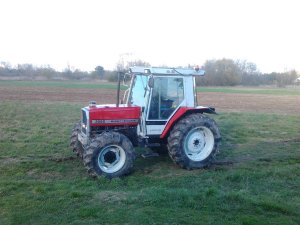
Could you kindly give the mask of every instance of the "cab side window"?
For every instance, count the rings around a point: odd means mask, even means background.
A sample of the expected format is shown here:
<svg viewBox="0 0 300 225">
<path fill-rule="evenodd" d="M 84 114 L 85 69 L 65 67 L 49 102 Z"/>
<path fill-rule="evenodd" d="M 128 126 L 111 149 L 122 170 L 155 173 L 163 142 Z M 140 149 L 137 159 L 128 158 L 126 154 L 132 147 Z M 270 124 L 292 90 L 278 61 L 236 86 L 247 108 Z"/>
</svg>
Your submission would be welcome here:
<svg viewBox="0 0 300 225">
<path fill-rule="evenodd" d="M 148 119 L 153 120 L 167 120 L 179 105 L 182 103 L 184 94 L 183 78 L 165 77 L 154 77 L 154 86 L 152 91 L 149 114 L 148 115 Z"/>
</svg>

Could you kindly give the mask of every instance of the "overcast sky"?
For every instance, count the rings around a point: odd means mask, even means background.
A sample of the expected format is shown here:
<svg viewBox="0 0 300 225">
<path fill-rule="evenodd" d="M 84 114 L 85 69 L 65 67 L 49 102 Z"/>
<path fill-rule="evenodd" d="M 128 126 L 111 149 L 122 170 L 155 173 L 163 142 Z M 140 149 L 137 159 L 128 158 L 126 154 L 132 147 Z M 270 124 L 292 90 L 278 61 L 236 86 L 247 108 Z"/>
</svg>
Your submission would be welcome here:
<svg viewBox="0 0 300 225">
<path fill-rule="evenodd" d="M 78 0 L 0 0 L 0 61 L 7 61 L 14 65 L 18 63 L 30 63 L 38 66 L 48 64 L 58 70 L 66 68 L 68 64 L 73 67 L 83 70 L 92 71 L 98 64 L 107 69 L 113 69 L 119 59 L 123 56 L 124 61 L 138 59 L 149 62 L 153 66 L 163 65 L 172 66 L 184 66 L 188 64 L 203 64 L 205 60 L 222 58 L 241 59 L 256 63 L 261 72 L 283 71 L 293 69 L 300 71 L 300 1 L 296 0 L 205 0 Z"/>
</svg>

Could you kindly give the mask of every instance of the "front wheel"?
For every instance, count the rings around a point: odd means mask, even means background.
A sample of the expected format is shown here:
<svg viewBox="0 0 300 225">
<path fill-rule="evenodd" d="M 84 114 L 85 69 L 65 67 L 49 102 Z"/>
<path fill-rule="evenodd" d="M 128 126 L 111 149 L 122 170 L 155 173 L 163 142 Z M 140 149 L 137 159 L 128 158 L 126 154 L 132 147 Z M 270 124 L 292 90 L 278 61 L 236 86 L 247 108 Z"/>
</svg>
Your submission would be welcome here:
<svg viewBox="0 0 300 225">
<path fill-rule="evenodd" d="M 75 152 L 78 157 L 82 158 L 83 154 L 83 147 L 81 143 L 80 143 L 78 139 L 78 135 L 80 132 L 81 124 L 80 120 L 79 122 L 75 124 L 72 130 L 70 140 L 70 146 L 73 152 Z"/>
<path fill-rule="evenodd" d="M 198 168 L 202 168 L 210 165 L 214 159 L 219 147 L 219 143 L 221 139 L 220 133 L 218 128 L 216 122 L 212 119 L 199 113 L 195 113 L 187 116 L 181 120 L 175 125 L 170 134 L 168 140 L 168 151 L 171 158 L 174 162 L 183 168 L 189 169 Z"/>
<path fill-rule="evenodd" d="M 114 132 L 105 132 L 93 139 L 83 154 L 83 160 L 86 167 L 90 175 L 95 176 L 99 176 L 103 175 L 108 178 L 119 177 L 130 173 L 133 167 L 133 163 L 135 159 L 135 155 L 132 144 L 128 138 L 124 135 L 120 133 Z"/>
</svg>

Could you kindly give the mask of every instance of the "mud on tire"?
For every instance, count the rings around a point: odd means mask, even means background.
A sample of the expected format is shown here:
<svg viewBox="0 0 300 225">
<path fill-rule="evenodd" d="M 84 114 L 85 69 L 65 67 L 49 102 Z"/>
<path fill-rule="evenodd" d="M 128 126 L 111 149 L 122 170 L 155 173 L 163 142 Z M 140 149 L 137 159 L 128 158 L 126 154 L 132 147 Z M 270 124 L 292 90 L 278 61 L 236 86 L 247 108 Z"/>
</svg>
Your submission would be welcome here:
<svg viewBox="0 0 300 225">
<path fill-rule="evenodd" d="M 168 151 L 170 156 L 173 161 L 181 167 L 187 169 L 202 168 L 210 165 L 213 161 L 219 149 L 219 145 L 221 138 L 220 132 L 215 121 L 212 119 L 204 115 L 199 113 L 195 113 L 187 116 L 180 120 L 172 129 L 168 138 Z"/>
<path fill-rule="evenodd" d="M 80 120 L 79 122 L 75 124 L 72 130 L 70 140 L 70 146 L 73 152 L 75 152 L 78 157 L 82 158 L 83 156 L 83 150 L 84 152 L 82 145 L 79 141 L 78 138 L 78 134 L 80 131 L 81 125 Z"/>
<path fill-rule="evenodd" d="M 108 178 L 111 178 L 123 176 L 131 172 L 133 167 L 133 163 L 136 158 L 132 143 L 130 141 L 126 136 L 120 133 L 114 132 L 105 132 L 91 140 L 90 146 L 89 144 L 83 154 L 83 160 L 84 164 L 87 169 L 88 173 L 93 177 L 102 175 Z"/>
</svg>

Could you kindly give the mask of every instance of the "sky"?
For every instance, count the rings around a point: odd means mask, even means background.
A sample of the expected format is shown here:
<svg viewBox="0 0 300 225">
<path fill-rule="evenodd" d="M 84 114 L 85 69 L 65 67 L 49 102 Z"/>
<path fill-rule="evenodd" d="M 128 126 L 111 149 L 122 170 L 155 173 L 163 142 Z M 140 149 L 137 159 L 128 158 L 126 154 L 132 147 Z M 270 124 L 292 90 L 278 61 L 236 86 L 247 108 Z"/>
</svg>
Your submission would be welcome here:
<svg viewBox="0 0 300 225">
<path fill-rule="evenodd" d="M 63 70 L 69 65 L 73 68 L 91 72 L 98 64 L 108 70 L 114 69 L 119 60 L 126 62 L 140 59 L 149 63 L 153 66 L 159 66 L 163 65 L 171 67 L 193 65 L 203 65 L 206 60 L 227 58 L 235 60 L 240 59 L 255 63 L 260 71 L 265 73 L 274 72 L 282 72 L 293 69 L 300 71 L 300 20 L 299 11 L 300 1 L 295 0 L 152 0 L 6 0 L 0 0 L 0 61 L 9 62 L 13 65 L 27 63 L 37 66 L 48 65 L 58 70 Z"/>
</svg>

